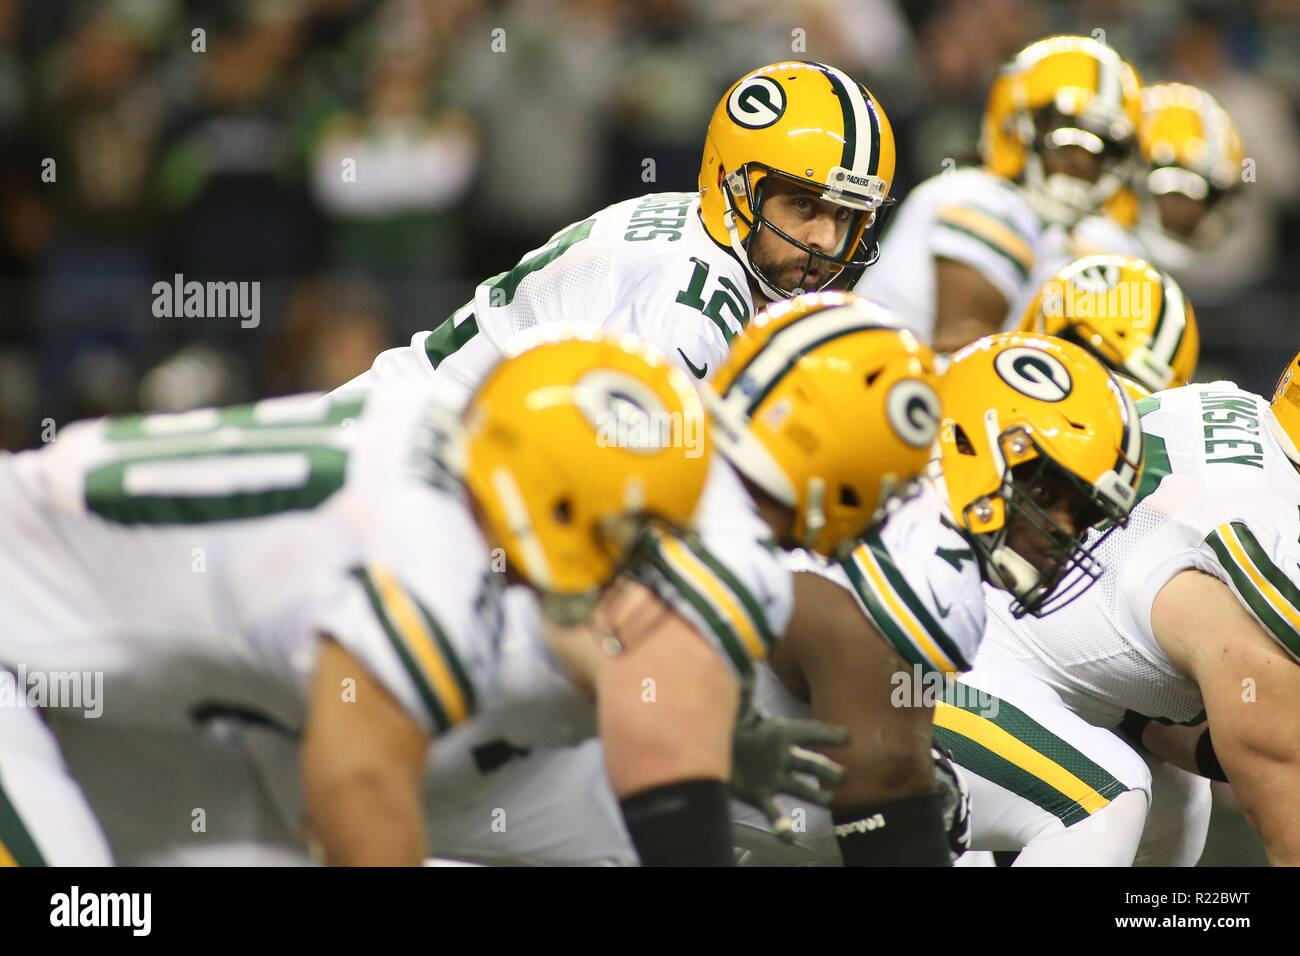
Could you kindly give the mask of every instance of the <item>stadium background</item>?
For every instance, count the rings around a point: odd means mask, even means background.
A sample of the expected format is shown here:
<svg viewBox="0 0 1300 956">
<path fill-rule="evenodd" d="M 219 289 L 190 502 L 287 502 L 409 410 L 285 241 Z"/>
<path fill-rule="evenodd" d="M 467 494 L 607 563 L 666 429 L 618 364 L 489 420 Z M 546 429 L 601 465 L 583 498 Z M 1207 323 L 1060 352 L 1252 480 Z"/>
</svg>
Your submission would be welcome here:
<svg viewBox="0 0 1300 956">
<path fill-rule="evenodd" d="M 475 283 L 508 267 L 562 226 L 609 203 L 648 191 L 694 190 L 706 123 L 721 91 L 753 66 L 787 57 L 829 61 L 863 81 L 886 107 L 900 148 L 894 196 L 947 166 L 972 160 L 985 94 L 996 67 L 1029 41 L 1058 31 L 1097 35 L 1135 63 L 1145 82 L 1185 81 L 1213 92 L 1237 122 L 1254 171 L 1236 228 L 1250 233 L 1234 256 L 1183 282 L 1202 324 L 1201 381 L 1224 376 L 1265 392 L 1300 342 L 1292 312 L 1300 292 L 1300 7 L 1294 0 L 1084 0 L 1072 3 L 1009 0 L 332 0 L 0 0 L 0 450 L 35 446 L 52 424 L 90 415 L 224 403 L 337 385 L 367 368 L 376 353 L 438 323 L 469 297 Z M 239 318 L 157 318 L 152 286 L 179 273 L 187 280 L 260 282 L 259 323 L 246 329 Z M 1259 862 L 1260 844 L 1224 798 L 1202 863 Z M 355 182 L 340 175 L 344 159 L 356 159 Z"/>
</svg>

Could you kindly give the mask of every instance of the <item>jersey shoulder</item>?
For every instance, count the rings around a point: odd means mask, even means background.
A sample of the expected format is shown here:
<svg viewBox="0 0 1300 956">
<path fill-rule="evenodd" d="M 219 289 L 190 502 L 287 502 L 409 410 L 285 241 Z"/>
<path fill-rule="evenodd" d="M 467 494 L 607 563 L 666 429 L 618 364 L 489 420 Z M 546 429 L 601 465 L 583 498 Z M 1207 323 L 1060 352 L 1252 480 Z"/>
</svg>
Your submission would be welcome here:
<svg viewBox="0 0 1300 956">
<path fill-rule="evenodd" d="M 984 630 L 985 608 L 982 581 L 975 553 L 961 533 L 943 520 L 944 506 L 937 488 L 925 481 L 919 494 L 898 507 L 881 527 L 866 534 L 840 565 L 864 614 L 908 662 L 948 674 L 970 669 Z"/>
<path fill-rule="evenodd" d="M 688 619 L 742 678 L 751 674 L 754 662 L 765 660 L 778 637 L 786 630 L 793 608 L 793 581 L 781 551 L 773 543 L 769 526 L 760 518 L 747 491 L 729 464 L 715 455 L 697 513 L 697 533 L 659 536 L 647 545 L 639 576 L 669 605 Z"/>
<path fill-rule="evenodd" d="M 313 625 L 316 632 L 331 636 L 358 659 L 432 736 L 472 719 L 495 685 L 502 617 L 503 563 L 495 562 L 467 507 L 443 495 L 400 494 L 382 505 L 364 552 L 366 560 L 348 569 L 329 600 L 323 601 Z"/>
<path fill-rule="evenodd" d="M 934 257 L 951 259 L 975 268 L 1011 302 L 1036 266 L 1043 225 L 1037 214 L 1032 210 L 1015 184 L 979 168 L 961 168 L 937 175 L 919 186 L 903 204 L 916 203 L 920 219 L 913 218 L 912 230 L 925 229 L 925 235 L 910 241 L 921 241 Z"/>
<path fill-rule="evenodd" d="M 1139 402 L 1146 442 L 1147 463 L 1140 492 L 1144 504 L 1168 515 L 1186 555 L 1181 564 L 1213 574 L 1228 584 L 1243 605 L 1290 654 L 1300 660 L 1300 476 L 1270 434 L 1268 400 L 1225 381 L 1167 390 Z"/>
</svg>

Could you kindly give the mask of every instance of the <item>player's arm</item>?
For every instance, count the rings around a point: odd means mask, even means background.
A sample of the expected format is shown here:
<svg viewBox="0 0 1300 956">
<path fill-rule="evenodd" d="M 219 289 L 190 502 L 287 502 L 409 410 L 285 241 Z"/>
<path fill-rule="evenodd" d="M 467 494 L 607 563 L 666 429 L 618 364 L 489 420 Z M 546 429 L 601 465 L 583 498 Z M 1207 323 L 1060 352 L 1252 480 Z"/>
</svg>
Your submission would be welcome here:
<svg viewBox="0 0 1300 956">
<path fill-rule="evenodd" d="M 929 751 L 932 732 L 932 708 L 890 706 L 895 674 L 910 673 L 910 666 L 884 641 L 859 610 L 849 591 L 816 573 L 795 573 L 795 603 L 791 624 L 772 652 L 772 667 L 788 689 L 809 701 L 812 718 L 849 729 L 850 742 L 844 747 L 824 748 L 825 754 L 843 765 L 848 773 L 831 801 L 832 810 L 934 790 L 934 782 Z"/>
<path fill-rule="evenodd" d="M 1163 761 L 1188 772 L 1227 783 L 1227 776 L 1218 760 L 1211 733 L 1207 724 L 1203 721 L 1194 725 L 1169 725 L 1149 720 L 1130 711 L 1120 727 L 1130 742 Z"/>
<path fill-rule="evenodd" d="M 420 790 L 429 746 L 427 733 L 350 652 L 326 635 L 322 637 L 310 695 L 309 711 L 303 737 L 301 769 L 309 826 L 323 846 L 327 865 L 421 865 L 425 847 L 420 804 Z"/>
<path fill-rule="evenodd" d="M 1188 570 L 1177 574 L 1158 594 L 1152 607 L 1151 626 L 1157 641 L 1176 667 L 1196 680 L 1204 698 L 1215 750 L 1250 822 L 1264 840 L 1271 862 L 1281 865 L 1300 865 L 1300 806 L 1294 796 L 1300 789 L 1300 668 L 1240 602 L 1224 581 L 1200 571 Z"/>
<path fill-rule="evenodd" d="M 1001 291 L 973 266 L 947 257 L 936 257 L 936 304 L 935 325 L 932 344 L 935 351 L 942 353 L 953 352 L 978 338 L 1000 331 L 1009 308 L 1008 301 Z"/>
<path fill-rule="evenodd" d="M 594 691 L 607 772 L 612 789 L 620 801 L 629 833 L 644 865 L 727 865 L 732 861 L 727 788 L 731 765 L 731 740 L 740 698 L 737 677 L 690 622 L 671 609 L 644 585 L 624 579 L 611 591 L 592 624 L 572 630 L 548 626 L 548 644 L 579 683 Z"/>
<path fill-rule="evenodd" d="M 911 675 L 911 668 L 866 619 L 848 590 L 818 574 L 799 573 L 795 575 L 795 605 L 790 627 L 772 652 L 772 668 L 792 692 L 807 698 L 813 719 L 848 728 L 849 740 L 845 746 L 819 748 L 824 754 L 844 766 L 847 775 L 830 802 L 838 841 L 846 865 L 948 865 L 948 842 L 932 761 L 933 708 L 928 706 L 892 707 L 897 674 Z M 855 827 L 855 821 L 875 821 L 878 815 L 886 820 L 886 826 Z"/>
</svg>

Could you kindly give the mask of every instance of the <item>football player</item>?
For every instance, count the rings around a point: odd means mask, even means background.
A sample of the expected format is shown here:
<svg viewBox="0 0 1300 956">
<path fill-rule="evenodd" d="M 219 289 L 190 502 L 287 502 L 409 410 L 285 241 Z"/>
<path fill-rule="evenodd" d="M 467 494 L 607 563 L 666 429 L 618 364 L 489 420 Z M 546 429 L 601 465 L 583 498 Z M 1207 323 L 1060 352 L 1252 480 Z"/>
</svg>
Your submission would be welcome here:
<svg viewBox="0 0 1300 956">
<path fill-rule="evenodd" d="M 1137 486 L 1142 442 L 1131 400 L 1099 363 L 1078 346 L 1042 336 L 1006 333 L 980 340 L 955 354 L 939 385 L 944 412 L 939 434 L 940 459 L 916 497 L 900 506 L 829 572 L 796 575 L 796 605 L 790 629 L 772 658 L 770 673 L 780 680 L 761 683 L 758 704 L 790 717 L 807 712 L 823 720 L 858 721 L 850 750 L 826 750 L 848 768 L 849 776 L 831 804 L 833 832 L 846 865 L 917 863 L 916 847 L 895 846 L 891 816 L 906 820 L 925 795 L 937 803 L 930 749 L 932 708 L 946 677 L 968 669 L 984 633 L 984 585 L 1004 591 L 1018 614 L 1039 617 L 1069 603 L 1086 591 L 1098 574 L 1085 533 L 1098 524 L 1123 525 Z M 751 862 L 834 862 L 828 823 L 816 807 L 804 806 L 809 834 L 790 852 L 765 837 L 751 814 L 741 812 L 737 835 Z M 878 660 L 873 681 L 849 680 L 843 662 L 870 653 Z"/>
<path fill-rule="evenodd" d="M 512 268 L 479 284 L 473 299 L 431 332 L 417 332 L 409 346 L 382 352 L 370 369 L 341 389 L 362 389 L 385 380 L 436 377 L 470 391 L 499 359 L 504 342 L 517 331 L 548 322 L 577 318 L 638 335 L 701 380 L 713 374 L 725 359 L 730 342 L 760 307 L 800 292 L 851 286 L 878 255 L 876 237 L 891 203 L 888 195 L 895 168 L 895 144 L 887 117 L 871 93 L 841 70 L 817 62 L 782 62 L 757 69 L 738 80 L 721 99 L 707 128 L 697 192 L 655 193 L 617 203 L 563 229 Z"/>
<path fill-rule="evenodd" d="M 1194 269 L 1196 260 L 1224 239 L 1231 225 L 1234 202 L 1240 193 L 1244 151 L 1237 128 L 1228 114 L 1207 92 L 1184 84 L 1171 83 L 1145 88 L 1142 95 L 1143 115 L 1138 134 L 1145 170 L 1136 235 L 1155 262 L 1172 271 Z"/>
<path fill-rule="evenodd" d="M 1148 462 L 1129 526 L 1111 535 L 1096 551 L 1108 568 L 1102 584 L 1067 611 L 1029 627 L 995 607 L 984 649 L 992 662 L 1012 662 L 1018 684 L 1040 709 L 1030 719 L 1071 711 L 1098 728 L 1139 725 L 1143 719 L 1202 726 L 1190 731 L 1151 725 L 1142 742 L 1180 767 L 1230 781 L 1275 864 L 1300 862 L 1300 832 L 1292 800 L 1299 764 L 1292 738 L 1291 696 L 1300 686 L 1297 664 L 1297 520 L 1300 407 L 1293 360 L 1269 401 L 1224 381 L 1169 390 L 1139 401 Z M 980 758 L 978 741 L 993 741 L 997 732 L 973 723 L 953 730 L 954 754 L 970 768 L 976 837 L 983 819 L 1005 826 L 1018 815 L 1022 839 L 1040 828 L 1007 802 L 1007 786 L 1017 774 L 1015 760 Z M 1081 764 L 1070 779 L 1058 776 L 1055 788 L 1019 789 L 1049 811 L 1060 811 L 1082 821 L 1115 794 L 1107 780 Z M 1095 843 L 1126 843 L 1130 859 L 1140 826 L 1121 835 L 1110 828 L 1090 836 Z M 1031 723 L 1001 728 L 1022 739 Z M 984 653 L 966 680 L 981 680 Z M 981 793 L 980 775 L 994 786 Z"/>
<path fill-rule="evenodd" d="M 1075 228 L 1069 250 L 1078 257 L 1099 253 L 1121 253 L 1139 256 L 1166 270 L 1189 278 L 1207 266 L 1210 255 L 1228 236 L 1240 203 L 1244 152 L 1237 129 L 1229 115 L 1207 92 L 1185 84 L 1169 83 L 1144 87 L 1141 94 L 1142 114 L 1137 136 L 1142 161 L 1135 175 L 1136 187 L 1122 190 L 1106 208 L 1106 214 L 1088 217 Z"/>
<path fill-rule="evenodd" d="M 729 863 L 726 791 L 739 686 L 724 660 L 738 648 L 709 645 L 688 621 L 632 578 L 645 535 L 685 566 L 681 579 L 692 587 L 722 587 L 687 532 L 703 493 L 726 505 L 739 499 L 730 485 L 706 491 L 716 480 L 703 410 L 687 376 L 632 339 L 591 334 L 557 342 L 553 334 L 495 370 L 459 421 L 433 387 L 415 384 L 349 400 L 273 399 L 250 406 L 77 423 L 62 430 L 55 445 L 0 462 L 6 532 L 0 555 L 6 589 L 0 679 L 26 690 L 68 673 L 104 675 L 102 719 L 127 727 L 185 729 L 212 709 L 252 714 L 302 732 L 302 781 L 312 829 L 332 863 L 416 863 L 424 856 L 418 796 L 429 739 L 496 707 L 511 685 L 498 670 L 504 584 L 513 579 L 534 588 L 543 617 L 559 628 L 599 621 L 600 645 L 555 630 L 551 650 L 570 689 L 586 689 L 596 700 L 614 791 L 626 801 L 633 838 L 660 862 Z M 5 706 L 0 744 L 0 858 L 19 863 L 107 863 L 109 851 L 53 740 L 34 710 Z M 650 722 L 631 693 L 649 667 L 665 694 Z M 743 507 L 724 515 L 714 506 L 716 526 L 743 546 L 747 527 L 762 527 Z M 763 653 L 761 624 L 744 634 L 746 652 Z"/>
<path fill-rule="evenodd" d="M 917 186 L 902 204 L 883 247 L 890 267 L 866 272 L 856 290 L 895 310 L 919 336 L 941 352 L 951 352 L 981 336 L 1012 326 L 1043 279 L 1033 280 L 1037 263 L 1046 258 L 1058 269 L 1056 248 L 1066 249 L 1069 229 L 1112 197 L 1126 180 L 1140 114 L 1138 77 L 1132 67 L 1107 45 L 1087 37 L 1056 36 L 1030 44 L 1003 68 L 990 90 L 982 126 L 980 147 L 984 168 L 948 169 Z"/>
<path fill-rule="evenodd" d="M 1208 821 L 1208 785 L 1140 751 L 1147 768 L 1140 768 L 1124 742 L 1073 715 L 1044 708 L 1016 674 L 1015 660 L 1005 660 L 992 643 L 978 653 L 975 672 L 962 678 L 962 699 L 969 699 L 975 687 L 999 686 L 1029 717 L 1017 723 L 1008 721 L 997 732 L 1008 736 L 985 735 L 985 771 L 997 760 L 1007 770 L 997 782 L 1006 794 L 962 770 L 981 810 L 972 834 L 975 847 L 993 843 L 997 849 L 1033 848 L 1019 859 L 1019 865 L 1141 862 L 1166 865 L 1196 860 Z M 1199 349 L 1194 313 L 1174 279 L 1131 257 L 1101 255 L 1071 263 L 1045 284 L 1021 319 L 1020 330 L 1057 335 L 1083 346 L 1107 366 L 1133 398 L 1138 399 L 1159 388 L 1183 386 L 1194 372 Z M 1098 815 L 1114 796 L 1126 790 L 1144 793 L 1151 800 L 1144 831 L 1138 814 L 1113 807 Z M 1073 798 L 1060 797 L 1061 783 L 1086 766 L 1103 796 L 1091 796 L 1076 780 Z M 939 711 L 939 738 L 951 743 L 949 722 L 964 720 L 968 726 L 993 727 L 948 709 Z M 1013 837 L 989 824 L 995 818 L 1020 828 Z M 1049 628 L 1073 613 L 1068 609 L 1042 623 Z M 1002 801 L 990 807 L 990 792 L 1002 794 Z M 1019 807 L 1016 813 L 1002 812 L 1006 805 Z M 1055 804 L 1043 794 L 1057 794 Z M 1124 814 L 1125 825 L 1112 821 Z M 1127 796 L 1124 806 L 1138 802 Z"/>
</svg>

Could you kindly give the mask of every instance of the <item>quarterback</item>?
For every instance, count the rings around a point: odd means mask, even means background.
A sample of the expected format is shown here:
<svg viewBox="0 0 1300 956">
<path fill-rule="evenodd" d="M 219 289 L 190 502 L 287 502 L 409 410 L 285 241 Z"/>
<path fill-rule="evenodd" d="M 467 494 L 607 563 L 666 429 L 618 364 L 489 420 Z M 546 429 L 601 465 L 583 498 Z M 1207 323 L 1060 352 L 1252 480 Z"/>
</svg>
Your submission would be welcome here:
<svg viewBox="0 0 1300 956">
<path fill-rule="evenodd" d="M 760 307 L 800 292 L 851 286 L 878 254 L 875 238 L 891 202 L 888 196 L 896 162 L 893 135 L 881 106 L 863 86 L 838 69 L 818 63 L 786 61 L 759 68 L 737 81 L 720 100 L 706 132 L 697 192 L 655 193 L 617 203 L 563 229 L 514 267 L 479 284 L 472 300 L 431 332 L 417 332 L 409 346 L 381 353 L 369 371 L 341 387 L 340 393 L 395 379 L 435 377 L 471 391 L 500 357 L 504 342 L 517 331 L 563 319 L 595 322 L 610 330 L 635 333 L 699 379 L 707 379 L 723 363 L 730 343 Z"/>
</svg>

